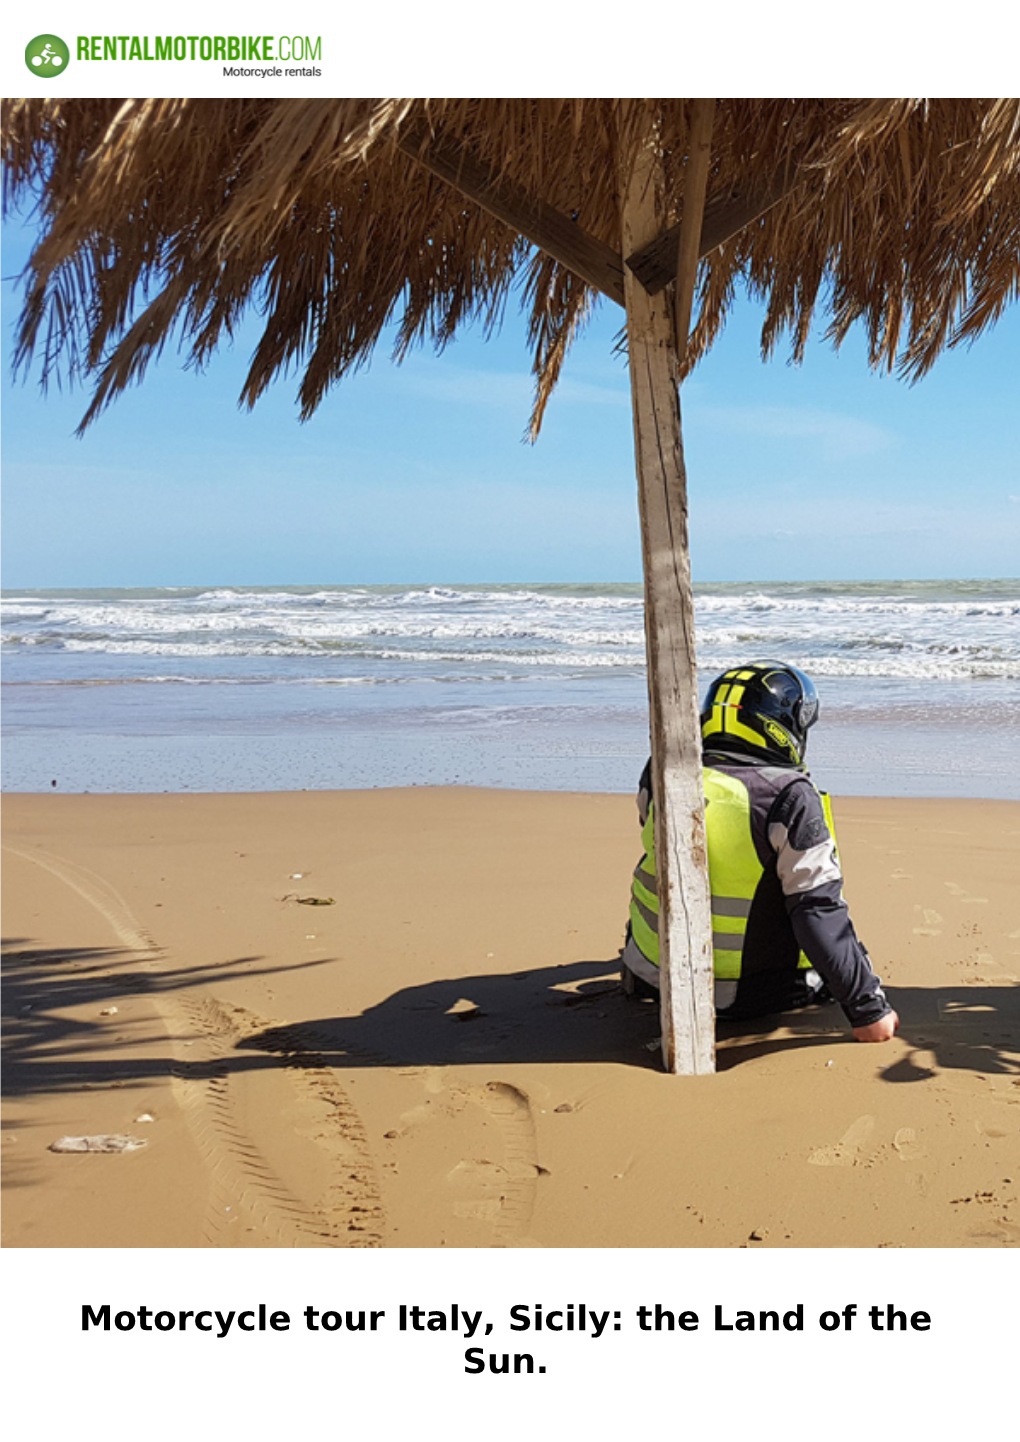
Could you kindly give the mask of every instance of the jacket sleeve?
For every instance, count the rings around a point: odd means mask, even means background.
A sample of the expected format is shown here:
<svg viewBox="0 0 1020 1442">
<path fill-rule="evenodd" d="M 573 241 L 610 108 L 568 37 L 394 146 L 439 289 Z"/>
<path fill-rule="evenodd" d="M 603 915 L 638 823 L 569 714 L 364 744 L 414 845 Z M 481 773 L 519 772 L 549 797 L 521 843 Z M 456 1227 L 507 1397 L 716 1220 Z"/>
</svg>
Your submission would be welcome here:
<svg viewBox="0 0 1020 1442">
<path fill-rule="evenodd" d="M 856 935 L 842 892 L 842 878 L 833 841 L 818 793 L 807 778 L 784 789 L 770 812 L 767 831 L 769 845 L 776 854 L 778 874 L 796 940 L 842 1007 L 852 1027 L 871 1025 L 891 1010 L 866 950 Z"/>
</svg>

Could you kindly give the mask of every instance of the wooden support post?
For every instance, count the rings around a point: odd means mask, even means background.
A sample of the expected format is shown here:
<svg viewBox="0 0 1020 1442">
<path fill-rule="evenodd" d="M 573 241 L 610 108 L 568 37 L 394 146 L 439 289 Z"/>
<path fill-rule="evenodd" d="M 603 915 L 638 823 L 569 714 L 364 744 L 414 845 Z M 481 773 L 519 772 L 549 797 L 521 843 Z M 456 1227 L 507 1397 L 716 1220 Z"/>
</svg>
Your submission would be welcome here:
<svg viewBox="0 0 1020 1442">
<path fill-rule="evenodd" d="M 645 584 L 645 608 L 659 906 L 660 972 L 663 1055 L 666 1070 L 682 1075 L 714 1072 L 715 1057 L 712 941 L 688 536 L 686 482 L 682 448 L 674 310 L 669 292 L 652 297 L 630 271 L 625 271 L 625 299 Z M 631 255 L 664 231 L 661 159 L 654 128 L 649 128 L 634 155 L 623 160 L 622 254 Z"/>
</svg>

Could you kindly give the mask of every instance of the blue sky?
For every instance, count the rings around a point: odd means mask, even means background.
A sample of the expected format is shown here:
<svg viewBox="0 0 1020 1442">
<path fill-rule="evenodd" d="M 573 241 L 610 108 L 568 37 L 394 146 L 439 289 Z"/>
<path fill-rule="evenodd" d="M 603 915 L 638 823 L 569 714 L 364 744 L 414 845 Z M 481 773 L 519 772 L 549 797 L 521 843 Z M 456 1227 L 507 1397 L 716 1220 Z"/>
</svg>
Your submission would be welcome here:
<svg viewBox="0 0 1020 1442">
<path fill-rule="evenodd" d="M 9 361 L 17 292 L 8 279 L 3 293 L 3 584 L 7 587 L 581 580 L 638 580 L 640 557 L 627 375 L 624 360 L 611 352 L 623 315 L 604 303 L 571 355 L 536 446 L 522 443 L 530 406 L 530 360 L 521 320 L 511 307 L 502 334 L 486 343 L 479 329 L 464 335 L 439 358 L 423 351 L 396 368 L 381 349 L 370 368 L 334 389 L 308 424 L 297 422 L 293 379 L 278 382 L 252 413 L 237 410 L 237 398 L 255 332 L 250 329 L 201 376 L 186 372 L 171 352 L 79 440 L 72 433 L 87 401 L 83 391 L 40 394 L 36 377 L 12 384 Z M 1020 405 L 1020 314 L 1016 308 L 971 348 L 950 354 L 917 386 L 869 372 L 859 336 L 837 353 L 818 335 L 802 367 L 759 357 L 760 311 L 744 300 L 711 354 L 684 389 L 684 422 L 691 502 L 692 561 L 696 581 L 1015 576 L 1020 555 Z M 3 276 L 16 275 L 27 254 L 28 232 L 9 224 L 4 233 Z"/>
</svg>

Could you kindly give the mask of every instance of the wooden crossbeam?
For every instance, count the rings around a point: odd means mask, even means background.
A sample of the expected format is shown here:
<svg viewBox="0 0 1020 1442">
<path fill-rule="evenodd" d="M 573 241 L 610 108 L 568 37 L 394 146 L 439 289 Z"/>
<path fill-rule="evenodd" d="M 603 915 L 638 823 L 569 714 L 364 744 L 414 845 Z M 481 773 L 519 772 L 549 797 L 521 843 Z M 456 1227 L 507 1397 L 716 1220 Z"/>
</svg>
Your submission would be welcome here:
<svg viewBox="0 0 1020 1442">
<path fill-rule="evenodd" d="M 692 102 L 688 154 L 685 170 L 683 212 L 689 223 L 680 228 L 677 258 L 675 304 L 677 358 L 683 358 L 687 353 L 693 298 L 700 255 L 699 238 L 702 234 L 708 176 L 711 162 L 711 142 L 715 104 L 714 99 L 699 98 Z"/>
<path fill-rule="evenodd" d="M 575 221 L 540 199 L 534 198 L 506 178 L 494 176 L 488 167 L 462 147 L 437 139 L 425 127 L 413 127 L 399 132 L 397 146 L 443 180 L 449 183 L 590 284 L 622 306 L 624 302 L 624 277 L 621 257 L 614 249 L 586 233 Z"/>
<path fill-rule="evenodd" d="M 462 146 L 444 141 L 422 125 L 401 129 L 396 142 L 399 149 L 471 199 L 621 306 L 625 305 L 623 260 L 617 251 L 584 231 L 574 220 L 493 171 Z M 705 205 L 698 252 L 701 259 L 774 206 L 800 182 L 795 172 L 776 176 L 746 192 L 717 196 Z M 659 293 L 676 278 L 682 225 L 678 222 L 627 258 L 626 266 L 651 296 Z"/>
<path fill-rule="evenodd" d="M 789 176 L 775 176 L 762 185 L 744 193 L 732 193 L 715 197 L 706 204 L 700 234 L 699 255 L 702 259 L 753 221 L 758 219 L 785 197 L 800 181 L 800 177 L 795 173 Z M 627 257 L 627 264 L 650 295 L 657 294 L 676 278 L 682 226 L 681 221 L 667 229 L 649 244 Z"/>
</svg>

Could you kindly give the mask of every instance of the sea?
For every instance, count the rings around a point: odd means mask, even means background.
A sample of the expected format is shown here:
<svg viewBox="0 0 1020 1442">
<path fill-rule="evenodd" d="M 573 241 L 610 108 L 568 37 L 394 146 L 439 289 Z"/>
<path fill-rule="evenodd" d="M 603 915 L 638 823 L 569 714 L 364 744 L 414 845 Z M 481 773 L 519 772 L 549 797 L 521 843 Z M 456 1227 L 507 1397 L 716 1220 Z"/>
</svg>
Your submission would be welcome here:
<svg viewBox="0 0 1020 1442">
<path fill-rule="evenodd" d="M 649 750 L 641 585 L 563 584 L 186 587 L 26 590 L 2 593 L 3 790 L 25 792 L 231 792 L 451 784 L 567 791 L 632 792 Z M 806 760 L 816 780 L 837 795 L 1020 797 L 1020 580 L 971 581 L 709 584 L 695 586 L 696 643 L 702 691 L 714 674 L 741 661 L 791 661 L 814 677 L 822 702 Z"/>
</svg>

